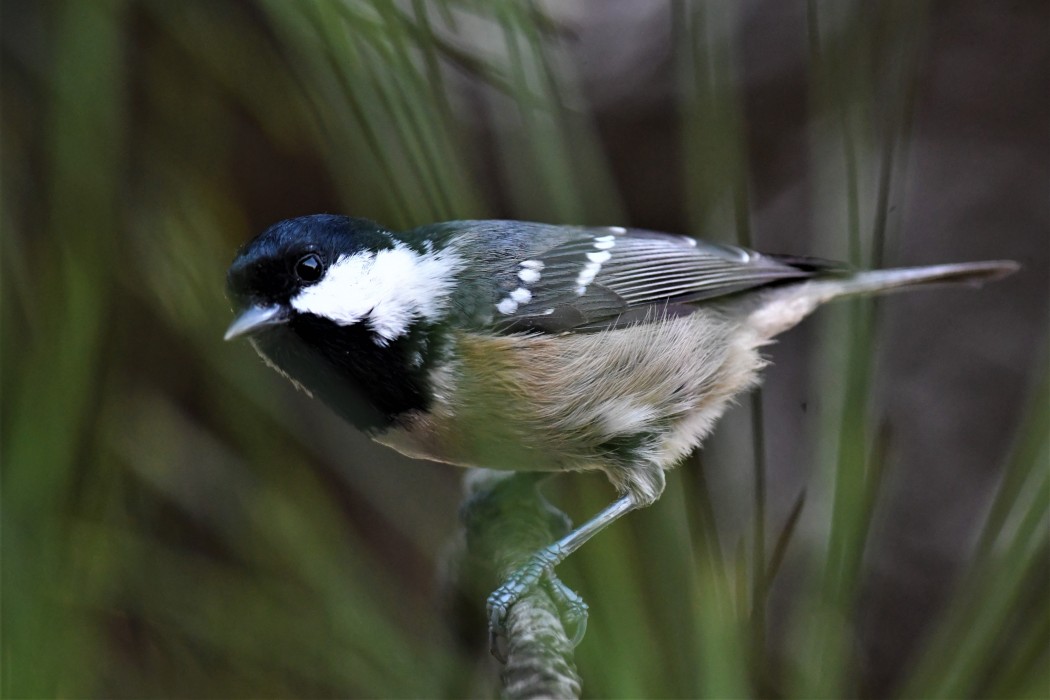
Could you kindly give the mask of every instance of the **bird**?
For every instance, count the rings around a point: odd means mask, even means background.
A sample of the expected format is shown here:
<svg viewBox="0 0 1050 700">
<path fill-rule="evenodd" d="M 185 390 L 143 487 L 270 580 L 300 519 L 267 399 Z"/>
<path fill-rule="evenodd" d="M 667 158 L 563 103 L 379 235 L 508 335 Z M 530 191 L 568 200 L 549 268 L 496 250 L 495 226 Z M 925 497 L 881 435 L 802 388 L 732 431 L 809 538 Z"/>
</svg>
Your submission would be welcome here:
<svg viewBox="0 0 1050 700">
<path fill-rule="evenodd" d="M 827 301 L 951 281 L 976 285 L 1009 275 L 1020 267 L 1009 259 L 878 270 L 855 270 L 844 264 L 816 258 L 769 254 L 681 235 L 625 227 L 558 225 L 507 220 L 465 220 L 430 224 L 399 233 L 368 219 L 319 213 L 276 223 L 240 248 L 227 273 L 227 291 L 237 314 L 224 339 L 247 337 L 264 362 L 378 442 L 410 457 L 470 467 L 539 472 L 600 471 L 618 491 L 615 500 L 591 519 L 536 553 L 486 600 L 493 652 L 511 606 L 546 578 L 557 582 L 554 567 L 605 527 L 627 513 L 654 503 L 665 489 L 665 473 L 701 443 L 736 397 L 756 386 L 767 361 L 760 350 Z"/>
</svg>

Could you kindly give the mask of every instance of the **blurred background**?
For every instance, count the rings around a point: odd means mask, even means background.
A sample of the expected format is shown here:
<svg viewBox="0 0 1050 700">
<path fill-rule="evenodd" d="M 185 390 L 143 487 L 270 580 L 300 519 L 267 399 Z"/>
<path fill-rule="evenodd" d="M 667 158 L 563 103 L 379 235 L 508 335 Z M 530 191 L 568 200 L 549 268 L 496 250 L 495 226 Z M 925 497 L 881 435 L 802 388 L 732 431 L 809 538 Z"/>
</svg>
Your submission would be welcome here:
<svg viewBox="0 0 1050 700">
<path fill-rule="evenodd" d="M 276 220 L 321 211 L 369 217 L 396 228 L 455 218 L 501 217 L 576 224 L 631 225 L 874 266 L 1007 258 L 1022 262 L 1022 272 L 980 290 L 946 288 L 825 309 L 772 347 L 765 388 L 733 409 L 702 454 L 672 473 L 663 500 L 611 527 L 558 570 L 592 607 L 589 631 L 576 654 L 587 697 L 1046 697 L 1050 664 L 1050 397 L 1047 390 L 1048 275 L 1050 262 L 1050 6 L 1042 0 L 808 0 L 563 0 L 47 0 L 2 1 L 2 282 L 2 691 L 5 697 L 491 697 L 499 687 L 481 619 L 450 619 L 447 551 L 457 532 L 462 472 L 449 466 L 409 461 L 370 443 L 266 368 L 246 344 L 221 342 L 231 315 L 223 275 L 238 246 Z M 600 477 L 571 475 L 550 484 L 549 497 L 580 523 L 615 495 Z"/>
</svg>

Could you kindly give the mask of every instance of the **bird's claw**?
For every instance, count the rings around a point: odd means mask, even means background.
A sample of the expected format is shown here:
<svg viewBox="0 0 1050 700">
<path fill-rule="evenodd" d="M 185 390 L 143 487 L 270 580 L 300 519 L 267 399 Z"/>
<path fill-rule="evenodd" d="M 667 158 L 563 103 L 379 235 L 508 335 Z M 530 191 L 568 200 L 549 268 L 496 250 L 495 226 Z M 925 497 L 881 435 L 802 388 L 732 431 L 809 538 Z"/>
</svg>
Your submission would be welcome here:
<svg viewBox="0 0 1050 700">
<path fill-rule="evenodd" d="M 500 639 L 505 636 L 505 622 L 507 614 L 510 610 L 506 606 L 492 603 L 492 596 L 490 596 L 487 606 L 489 611 L 489 623 L 488 627 L 489 645 L 490 653 L 501 663 L 507 663 L 507 656 L 502 649 L 500 645 Z"/>
<path fill-rule="evenodd" d="M 563 583 L 553 573 L 553 563 L 549 554 L 535 557 L 524 566 L 516 571 L 488 597 L 486 606 L 489 626 L 489 640 L 490 652 L 504 664 L 507 658 L 500 645 L 500 639 L 506 637 L 506 623 L 511 608 L 522 598 L 542 582 L 558 607 L 563 621 L 573 634 L 572 645 L 577 646 L 586 632 L 588 607 L 579 595 Z"/>
<path fill-rule="evenodd" d="M 544 581 L 548 591 L 558 607 L 562 621 L 568 630 L 572 631 L 572 638 L 571 643 L 574 648 L 581 642 L 586 632 L 589 609 L 587 604 L 580 595 L 567 586 L 552 572 Z"/>
<path fill-rule="evenodd" d="M 505 582 L 489 595 L 486 603 L 489 626 L 489 640 L 491 653 L 501 662 L 506 663 L 506 656 L 502 651 L 499 643 L 500 637 L 506 637 L 506 622 L 511 608 L 540 582 L 546 570 L 545 562 L 533 557 L 527 564 L 510 575 Z"/>
</svg>

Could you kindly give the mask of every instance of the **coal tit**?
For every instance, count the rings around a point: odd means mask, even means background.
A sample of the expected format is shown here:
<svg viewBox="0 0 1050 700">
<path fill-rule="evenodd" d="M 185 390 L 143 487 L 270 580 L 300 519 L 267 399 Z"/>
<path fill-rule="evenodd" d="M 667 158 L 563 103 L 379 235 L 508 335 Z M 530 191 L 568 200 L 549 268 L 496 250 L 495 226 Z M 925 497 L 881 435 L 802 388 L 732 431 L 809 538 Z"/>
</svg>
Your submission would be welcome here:
<svg viewBox="0 0 1050 700">
<path fill-rule="evenodd" d="M 753 387 L 765 362 L 758 350 L 829 299 L 944 281 L 979 282 L 1007 275 L 1018 267 L 1011 261 L 978 262 L 905 269 L 852 272 L 842 265 L 820 260 L 764 254 L 687 237 L 619 227 L 558 226 L 512 221 L 453 221 L 396 233 L 368 220 L 330 215 L 315 215 L 279 222 L 244 246 L 228 271 L 228 290 L 239 314 L 226 333 L 226 340 L 246 335 L 268 364 L 380 442 L 409 456 L 472 467 L 538 471 L 599 470 L 609 478 L 621 496 L 597 516 L 539 553 L 488 598 L 490 626 L 498 632 L 510 606 L 586 540 L 627 511 L 654 503 L 664 489 L 664 473 L 700 444 L 734 396 Z"/>
</svg>

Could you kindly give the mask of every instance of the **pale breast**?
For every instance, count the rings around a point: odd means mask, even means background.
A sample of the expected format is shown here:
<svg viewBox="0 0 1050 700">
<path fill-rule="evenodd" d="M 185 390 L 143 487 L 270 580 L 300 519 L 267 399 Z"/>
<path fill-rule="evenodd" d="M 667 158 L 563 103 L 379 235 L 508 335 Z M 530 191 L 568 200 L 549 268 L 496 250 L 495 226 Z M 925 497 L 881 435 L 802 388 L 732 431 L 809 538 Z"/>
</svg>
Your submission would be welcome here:
<svg viewBox="0 0 1050 700">
<path fill-rule="evenodd" d="M 563 470 L 602 469 L 622 483 L 623 471 L 641 463 L 668 468 L 701 442 L 734 395 L 751 387 L 761 366 L 755 335 L 713 311 L 701 310 L 691 315 L 663 322 L 588 334 L 485 336 L 464 333 L 458 338 L 458 360 L 434 373 L 435 400 L 431 415 L 419 416 L 377 439 L 411 456 L 463 465 L 518 470 Z"/>
</svg>

